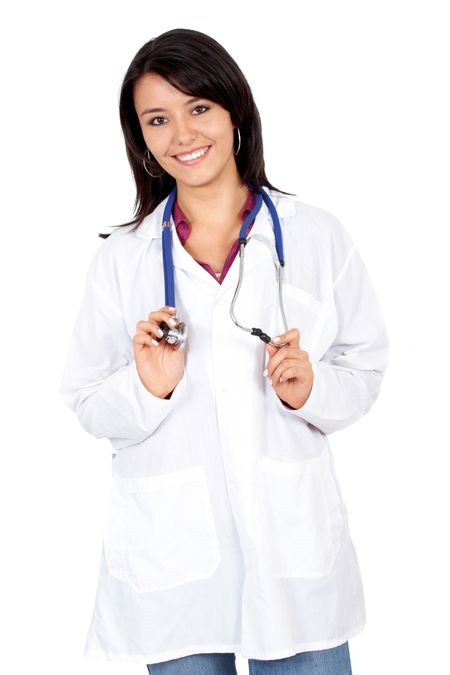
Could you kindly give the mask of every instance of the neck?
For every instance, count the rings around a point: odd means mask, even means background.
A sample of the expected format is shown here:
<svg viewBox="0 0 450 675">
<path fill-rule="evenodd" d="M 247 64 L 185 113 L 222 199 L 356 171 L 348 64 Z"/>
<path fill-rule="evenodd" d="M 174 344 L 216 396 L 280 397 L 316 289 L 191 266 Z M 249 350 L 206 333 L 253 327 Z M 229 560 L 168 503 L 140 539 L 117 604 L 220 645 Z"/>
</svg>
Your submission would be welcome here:
<svg viewBox="0 0 450 675">
<path fill-rule="evenodd" d="M 191 226 L 192 230 L 203 231 L 211 235 L 223 235 L 234 230 L 240 221 L 240 215 L 248 197 L 249 190 L 246 184 L 241 185 L 241 177 L 237 174 L 228 180 L 197 186 L 192 186 L 182 183 L 177 183 L 177 200 L 180 208 L 186 216 Z"/>
</svg>

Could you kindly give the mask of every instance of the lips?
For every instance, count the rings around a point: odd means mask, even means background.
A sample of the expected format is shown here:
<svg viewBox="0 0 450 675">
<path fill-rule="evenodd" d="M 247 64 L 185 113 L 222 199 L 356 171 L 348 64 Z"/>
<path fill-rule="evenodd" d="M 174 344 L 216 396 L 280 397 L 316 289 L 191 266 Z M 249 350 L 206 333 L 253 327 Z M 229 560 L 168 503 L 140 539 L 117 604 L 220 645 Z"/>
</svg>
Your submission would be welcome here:
<svg viewBox="0 0 450 675">
<path fill-rule="evenodd" d="M 192 153 L 209 148 L 211 146 L 207 145 L 209 146 L 200 146 L 196 148 L 189 151 L 181 152 L 183 153 L 178 153 L 177 155 L 173 155 L 173 157 L 178 159 L 179 156 L 191 155 Z"/>
</svg>

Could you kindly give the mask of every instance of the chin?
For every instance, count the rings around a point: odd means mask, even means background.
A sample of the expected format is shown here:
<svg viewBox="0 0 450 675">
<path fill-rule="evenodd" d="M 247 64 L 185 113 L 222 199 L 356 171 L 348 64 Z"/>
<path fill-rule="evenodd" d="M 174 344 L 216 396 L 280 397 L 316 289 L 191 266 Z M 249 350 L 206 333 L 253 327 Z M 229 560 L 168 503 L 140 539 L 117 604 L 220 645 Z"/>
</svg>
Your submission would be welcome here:
<svg viewBox="0 0 450 675">
<path fill-rule="evenodd" d="M 210 185 L 219 179 L 220 175 L 218 172 L 213 174 L 204 172 L 206 174 L 189 177 L 184 176 L 182 177 L 175 176 L 175 181 L 176 179 L 178 185 L 184 184 L 184 185 L 192 187 L 200 187 Z"/>
</svg>

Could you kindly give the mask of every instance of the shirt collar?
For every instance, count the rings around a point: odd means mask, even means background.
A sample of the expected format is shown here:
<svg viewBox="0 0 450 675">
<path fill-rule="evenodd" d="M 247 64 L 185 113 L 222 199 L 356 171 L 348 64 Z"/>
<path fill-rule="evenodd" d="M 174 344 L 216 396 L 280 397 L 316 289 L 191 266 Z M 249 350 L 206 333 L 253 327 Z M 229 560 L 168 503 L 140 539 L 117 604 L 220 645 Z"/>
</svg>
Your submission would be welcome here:
<svg viewBox="0 0 450 675">
<path fill-rule="evenodd" d="M 191 233 L 191 226 L 187 218 L 181 209 L 176 198 L 173 206 L 172 215 L 180 240 L 183 245 Z M 243 208 L 240 215 L 242 223 L 254 207 L 256 199 L 254 192 L 250 190 Z"/>
<path fill-rule="evenodd" d="M 145 217 L 139 227 L 134 231 L 134 235 L 139 238 L 145 239 L 162 238 L 162 219 L 164 211 L 169 195 L 167 195 L 156 207 L 152 212 Z M 296 212 L 295 200 L 289 196 L 285 195 L 274 190 L 269 189 L 264 186 L 262 189 L 269 195 L 273 202 L 280 218 L 294 216 Z M 248 205 L 246 202 L 243 211 L 248 209 Z M 268 208 L 264 203 L 262 209 Z M 172 221 L 174 219 L 172 214 Z"/>
</svg>

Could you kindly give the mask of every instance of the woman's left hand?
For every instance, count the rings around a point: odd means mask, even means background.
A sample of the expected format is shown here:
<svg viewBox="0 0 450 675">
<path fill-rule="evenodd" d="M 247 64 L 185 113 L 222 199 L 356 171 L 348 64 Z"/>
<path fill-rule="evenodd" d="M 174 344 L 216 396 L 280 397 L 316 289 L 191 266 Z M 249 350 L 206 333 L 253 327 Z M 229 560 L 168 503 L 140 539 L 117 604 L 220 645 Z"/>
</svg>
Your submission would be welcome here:
<svg viewBox="0 0 450 675">
<path fill-rule="evenodd" d="M 272 386 L 281 400 L 295 409 L 301 408 L 308 398 L 312 388 L 314 375 L 308 352 L 300 349 L 300 332 L 298 328 L 293 328 L 280 335 L 279 343 L 286 343 L 284 347 L 276 348 L 269 344 L 264 345 L 269 356 L 269 360 L 266 366 L 268 379 L 272 381 Z"/>
</svg>

